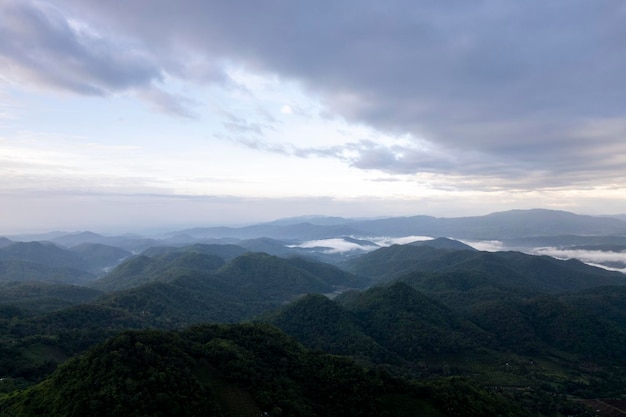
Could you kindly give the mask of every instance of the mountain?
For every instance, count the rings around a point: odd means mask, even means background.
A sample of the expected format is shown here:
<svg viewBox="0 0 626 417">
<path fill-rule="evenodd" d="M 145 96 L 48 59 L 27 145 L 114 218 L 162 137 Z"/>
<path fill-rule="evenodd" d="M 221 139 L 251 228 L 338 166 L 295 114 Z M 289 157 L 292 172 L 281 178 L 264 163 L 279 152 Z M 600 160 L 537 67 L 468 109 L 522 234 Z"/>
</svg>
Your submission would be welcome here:
<svg viewBox="0 0 626 417">
<path fill-rule="evenodd" d="M 170 282 L 181 276 L 196 273 L 204 274 L 218 269 L 224 264 L 224 260 L 218 256 L 206 254 L 195 251 L 174 251 L 153 258 L 143 255 L 136 256 L 120 264 L 109 273 L 91 284 L 92 287 L 103 291 L 117 291 L 136 287 L 153 282 Z"/>
<path fill-rule="evenodd" d="M 341 268 L 357 275 L 370 277 L 374 280 L 380 280 L 384 279 L 389 280 L 419 269 L 423 262 L 431 262 L 435 259 L 438 259 L 448 253 L 448 251 L 438 249 L 425 245 L 418 246 L 414 245 L 394 245 L 381 248 L 360 256 L 352 258 L 340 264 Z"/>
<path fill-rule="evenodd" d="M 177 232 L 198 238 L 212 238 L 227 237 L 245 239 L 264 237 L 281 240 L 297 240 L 302 241 L 333 238 L 344 236 L 378 236 L 401 237 L 414 235 L 419 236 L 450 236 L 455 238 L 481 240 L 503 240 L 530 237 L 569 235 L 622 235 L 626 233 L 626 221 L 616 218 L 586 216 L 563 211 L 540 209 L 514 210 L 481 216 L 450 218 L 440 218 L 424 215 L 362 220 L 336 218 L 310 217 L 283 219 L 268 223 L 237 228 L 219 227 L 189 229 Z"/>
<path fill-rule="evenodd" d="M 209 321 L 224 322 L 234 322 L 246 319 L 308 293 L 330 293 L 341 288 L 355 288 L 364 286 L 368 281 L 364 280 L 333 266 L 315 261 L 299 258 L 284 259 L 261 253 L 246 253 L 225 263 L 221 258 L 196 252 L 181 251 L 168 253 L 152 258 L 142 255 L 129 259 L 106 276 L 93 283 L 93 287 L 105 291 L 114 292 L 97 300 L 98 304 L 120 309 L 140 316 L 153 326 L 171 328 Z"/>
<path fill-rule="evenodd" d="M 243 227 L 239 228 L 225 227 L 218 227 L 196 228 L 184 230 L 180 232 L 192 236 L 199 238 L 214 238 L 227 237 L 243 239 L 252 239 L 260 237 L 265 237 L 280 240 L 314 240 L 354 234 L 358 231 L 346 225 L 319 225 L 308 223 L 299 223 L 297 224 L 288 224 L 283 226 L 272 224 L 263 224 Z"/>
<path fill-rule="evenodd" d="M 586 235 L 608 235 L 623 234 L 626 230 L 626 222 L 616 219 L 581 215 L 563 211 L 539 209 L 531 210 L 514 210 L 503 212 L 493 213 L 486 216 L 451 219 L 450 226 L 459 230 L 456 236 L 469 234 L 487 239 L 492 238 L 507 238 L 541 236 L 550 236 L 571 234 Z"/>
<path fill-rule="evenodd" d="M 9 259 L 7 260 L 0 260 L 0 282 L 22 282 L 37 281 L 63 284 L 85 284 L 94 280 L 94 275 L 86 271 L 67 267 L 59 267 L 43 265 L 39 263 L 17 259 Z"/>
<path fill-rule="evenodd" d="M 57 231 L 52 231 L 54 232 L 40 233 L 24 234 L 14 235 L 8 236 L 14 241 L 28 242 L 33 241 L 51 241 L 51 240 L 68 234 L 67 232 Z"/>
<path fill-rule="evenodd" d="M 125 259 L 131 256 L 132 253 L 121 248 L 97 243 L 82 243 L 70 248 L 71 251 L 79 255 L 84 262 L 89 265 L 89 270 L 94 273 L 101 273 L 116 266 Z"/>
<path fill-rule="evenodd" d="M 524 300 L 496 300 L 477 304 L 468 311 L 468 319 L 495 336 L 503 347 L 522 353 L 535 355 L 551 351 L 559 351 L 581 356 L 597 363 L 622 363 L 626 350 L 626 333 L 623 320 L 626 309 L 624 303 L 626 294 L 622 288 L 611 290 L 618 292 L 621 306 L 614 309 L 611 315 L 597 309 L 597 299 L 591 303 L 586 300 L 588 296 L 587 292 L 563 296 L 549 295 L 540 295 Z"/>
<path fill-rule="evenodd" d="M 585 247 L 591 250 L 603 250 L 601 246 L 626 246 L 626 235 L 612 235 L 592 236 L 570 235 L 557 235 L 555 236 L 527 237 L 523 238 L 509 239 L 504 241 L 507 247 L 516 248 L 530 248 L 545 247 L 568 248 L 574 249 L 580 247 Z"/>
<path fill-rule="evenodd" d="M 155 257 L 166 254 L 175 253 L 180 253 L 193 252 L 208 255 L 213 255 L 221 258 L 225 261 L 228 261 L 249 251 L 239 245 L 229 244 L 209 244 L 197 243 L 180 247 L 156 246 L 149 248 L 142 252 L 142 255 L 150 257 Z"/>
<path fill-rule="evenodd" d="M 337 298 L 337 302 L 357 317 L 363 325 L 365 332 L 384 347 L 402 357 L 413 361 L 423 359 L 435 353 L 446 352 L 458 352 L 475 348 L 488 343 L 489 336 L 477 327 L 464 320 L 448 307 L 429 298 L 405 284 L 397 282 L 389 286 L 374 287 L 364 292 Z"/>
<path fill-rule="evenodd" d="M 305 346 L 312 349 L 340 355 L 345 355 L 376 363 L 383 363 L 398 362 L 399 358 L 379 344 L 362 329 L 356 316 L 338 304 L 321 295 L 308 295 L 270 314 L 265 315 L 263 319 L 268 321 L 296 339 Z"/>
<path fill-rule="evenodd" d="M 626 233 L 626 222 L 616 219 L 580 215 L 563 211 L 534 209 L 532 210 L 516 210 L 494 213 L 484 216 L 449 218 L 436 218 L 425 216 L 379 220 L 371 222 L 357 222 L 352 226 L 364 232 L 382 235 L 387 231 L 393 236 L 421 235 L 440 236 L 452 236 L 456 238 L 462 238 L 483 240 L 498 239 L 508 239 L 538 236 L 550 236 L 570 234 L 589 235 L 613 235 Z"/>
<path fill-rule="evenodd" d="M 334 287 L 349 288 L 362 288 L 367 286 L 370 284 L 370 280 L 366 278 L 357 276 L 330 264 L 308 258 L 300 257 L 291 257 L 286 259 L 288 263 L 298 268 L 311 273 L 316 276 L 321 278 L 326 282 Z"/>
<path fill-rule="evenodd" d="M 333 353 L 347 355 L 376 363 L 401 364 L 405 361 L 418 361 L 446 352 L 469 351 L 478 347 L 489 345 L 490 335 L 466 320 L 448 307 L 429 298 L 403 283 L 395 283 L 389 286 L 375 287 L 363 292 L 350 292 L 337 297 L 336 302 L 320 295 L 311 295 L 302 298 L 265 317 L 269 321 L 308 347 Z"/>
<path fill-rule="evenodd" d="M 552 257 L 530 255 L 515 251 L 503 252 L 484 252 L 472 250 L 453 250 L 435 249 L 429 246 L 395 245 L 380 249 L 347 261 L 341 266 L 354 274 L 367 276 L 378 281 L 387 281 L 412 273 L 422 272 L 457 273 L 480 272 L 481 276 L 495 284 L 513 287 L 553 292 L 566 291 L 575 291 L 603 285 L 626 285 L 626 275 L 619 273 L 588 265 L 576 260 L 558 260 Z M 435 287 L 442 285 L 433 281 Z M 439 276 L 433 280 L 441 280 Z"/>
<path fill-rule="evenodd" d="M 410 243 L 411 246 L 428 246 L 437 249 L 443 249 L 464 250 L 475 251 L 476 249 L 469 245 L 463 243 L 457 240 L 446 238 L 440 237 L 435 239 L 427 240 L 422 240 Z"/>
<path fill-rule="evenodd" d="M 18 242 L 0 249 L 0 260 L 14 260 L 27 261 L 37 263 L 51 267 L 62 267 L 80 269 L 86 269 L 86 262 L 77 254 L 65 249 L 63 249 L 49 242 Z"/>
<path fill-rule="evenodd" d="M 233 323 L 253 317 L 263 311 L 273 308 L 277 305 L 261 298 L 255 299 L 237 297 L 237 289 L 225 283 L 212 279 L 206 275 L 202 276 L 182 276 L 169 282 L 153 282 L 137 287 L 104 295 L 93 303 L 97 305 L 121 311 L 141 319 L 147 326 L 159 328 L 176 329 L 195 324 L 208 322 Z"/>
<path fill-rule="evenodd" d="M 74 305 L 88 302 L 93 300 L 101 294 L 99 291 L 80 286 L 73 285 L 55 284 L 43 282 L 34 282 L 18 282 L 0 283 L 0 304 L 15 306 L 23 310 L 27 310 L 36 313 L 43 313 L 62 309 Z"/>
<path fill-rule="evenodd" d="M 196 244 L 236 244 L 254 252 L 264 252 L 281 256 L 295 254 L 311 256 L 326 262 L 338 263 L 345 260 L 345 253 L 326 247 L 312 248 L 301 244 L 328 239 L 341 239 L 362 246 L 361 251 L 368 251 L 375 247 L 371 239 L 376 237 L 445 236 L 456 239 L 477 240 L 497 240 L 512 248 L 526 248 L 530 246 L 548 246 L 547 242 L 561 242 L 570 247 L 569 241 L 583 246 L 592 241 L 596 245 L 625 244 L 626 221 L 612 217 L 595 217 L 554 210 L 535 209 L 531 210 L 514 210 L 473 217 L 441 218 L 421 215 L 409 217 L 398 217 L 378 219 L 346 219 L 337 217 L 309 216 L 278 220 L 273 222 L 242 227 L 199 227 L 172 232 L 152 237 L 142 237 L 137 235 L 105 236 L 91 232 L 66 233 L 56 232 L 44 235 L 52 242 L 64 247 L 71 247 L 86 243 L 107 245 L 138 253 L 152 247 L 163 246 L 178 247 Z M 429 244 L 443 248 L 444 241 L 436 239 Z M 25 240 L 27 236 L 16 236 L 13 240 Z"/>
<path fill-rule="evenodd" d="M 14 244 L 15 242 L 11 240 L 4 237 L 0 237 L 0 248 L 3 248 L 10 245 Z"/>
<path fill-rule="evenodd" d="M 107 237 L 93 232 L 86 231 L 82 232 L 66 234 L 52 239 L 50 240 L 55 243 L 66 247 L 70 247 L 85 243 L 103 243 L 107 241 Z"/>
<path fill-rule="evenodd" d="M 606 287 L 598 287 L 585 290 L 576 293 L 560 295 L 559 299 L 570 305 L 574 305 L 584 310 L 588 314 L 599 316 L 600 315 L 626 329 L 626 287 L 604 286 Z"/>
<path fill-rule="evenodd" d="M 158 240 L 143 237 L 131 234 L 119 236 L 105 236 L 88 231 L 73 233 L 65 233 L 59 236 L 56 236 L 50 239 L 53 243 L 66 247 L 72 247 L 86 243 L 94 243 L 117 247 L 128 251 L 137 252 L 141 251 L 158 244 Z"/>
<path fill-rule="evenodd" d="M 271 326 L 255 324 L 228 326 L 202 326 L 179 332 L 166 332 L 150 330 L 122 333 L 69 361 L 40 384 L 0 402 L 0 414 L 20 417 L 40 415 L 77 416 L 160 416 L 164 414 L 182 416 L 210 415 L 343 417 L 404 416 L 413 415 L 415 408 L 429 410 L 431 416 L 451 415 L 443 411 L 450 406 L 449 393 L 456 393 L 455 399 L 464 405 L 463 415 L 469 417 L 491 415 L 522 416 L 522 410 L 511 402 L 458 380 L 416 385 L 381 373 L 368 371 L 348 359 L 307 350 Z"/>
<path fill-rule="evenodd" d="M 356 361 L 370 369 L 364 373 L 389 382 L 387 372 L 413 379 L 412 386 L 424 395 L 416 402 L 406 395 L 406 386 L 394 379 L 393 387 L 404 386 L 400 399 L 396 391 L 387 391 L 375 404 L 408 407 L 401 415 L 412 415 L 428 399 L 430 408 L 452 403 L 465 404 L 461 415 L 468 415 L 463 395 L 480 391 L 477 386 L 488 387 L 493 397 L 526 407 L 528 412 L 519 415 L 578 415 L 564 394 L 588 398 L 621 396 L 626 379 L 626 276 L 575 262 L 514 252 L 484 252 L 468 249 L 449 239 L 435 239 L 430 243 L 439 248 L 420 243 L 381 248 L 345 263 L 359 273 L 350 273 L 328 264 L 302 257 L 282 258 L 263 253 L 253 253 L 234 245 L 195 245 L 173 248 L 156 248 L 126 260 L 98 283 L 110 287 L 106 295 L 90 289 L 40 284 L 0 284 L 0 342 L 0 374 L 8 379 L 0 384 L 0 416 L 5 409 L 18 415 L 41 414 L 53 409 L 68 415 L 59 399 L 78 400 L 75 413 L 91 413 L 92 400 L 109 404 L 109 392 L 93 385 L 96 397 L 76 399 L 75 395 L 88 395 L 77 378 L 49 376 L 57 364 L 126 329 L 150 328 L 173 329 L 177 332 L 148 332 L 157 338 L 122 340 L 102 361 L 88 352 L 74 374 L 105 381 L 112 378 L 114 388 L 133 393 L 127 401 L 144 404 L 152 396 L 150 376 L 168 373 L 156 365 L 161 334 L 178 358 L 193 357 L 190 374 L 208 382 L 208 390 L 237 380 L 257 415 L 269 390 L 257 397 L 256 390 L 266 377 L 278 376 L 266 384 L 282 394 L 280 408 L 312 413 L 289 403 L 303 392 L 301 384 L 289 385 L 297 378 L 315 375 L 306 368 L 292 369 L 296 360 L 279 347 L 278 338 L 293 341 L 265 325 L 204 326 L 211 335 L 184 330 L 187 325 L 211 322 L 233 323 L 248 320 L 269 321 L 306 346 L 320 360 Z M 160 392 L 166 395 L 172 383 L 190 373 L 186 371 L 164 380 Z M 316 380 L 310 384 L 331 384 L 344 373 L 333 367 L 331 380 Z M 129 376 L 123 368 L 127 357 L 130 365 L 143 369 Z M 42 384 L 21 393 L 17 391 L 46 377 Z M 330 359 L 319 351 L 351 357 Z M 332 299 L 319 293 L 342 292 Z M 322 387 L 336 393 L 346 387 Z M 255 366 L 271 357 L 266 368 Z M 177 392 L 188 394 L 181 381 Z M 226 259 L 215 255 L 216 251 L 233 257 Z M 493 415 L 493 410 L 483 409 L 481 415 Z M 214 391 L 207 391 L 205 398 L 214 398 Z M 266 339 L 266 330 L 278 339 Z M 171 356 L 164 361 L 179 364 Z M 368 288 L 372 282 L 385 284 Z"/>
<path fill-rule="evenodd" d="M 424 272 L 433 271 L 441 273 L 438 277 L 426 279 L 419 288 L 425 288 L 431 284 L 434 288 L 441 288 L 447 274 L 452 273 L 456 277 L 456 285 L 454 280 L 448 280 L 459 289 L 467 289 L 472 287 L 471 281 L 458 281 L 458 277 L 471 273 L 494 286 L 513 288 L 526 291 L 531 290 L 551 293 L 566 292 L 572 292 L 595 287 L 609 285 L 626 285 L 626 276 L 621 273 L 594 267 L 573 259 L 565 261 L 546 256 L 539 256 L 529 255 L 518 252 L 474 252 L 472 256 L 465 255 L 456 257 L 454 253 L 443 256 L 430 262 L 423 262 L 419 269 Z M 457 285 L 462 282 L 462 286 Z"/>
<path fill-rule="evenodd" d="M 626 287 L 601 287 L 575 293 L 548 295 L 537 293 L 518 298 L 496 294 L 464 308 L 452 308 L 402 283 L 397 282 L 387 286 L 374 287 L 362 292 L 347 292 L 332 300 L 319 295 L 309 295 L 263 317 L 308 347 L 349 356 L 365 363 L 383 365 L 394 372 L 431 377 L 451 372 L 480 380 L 484 384 L 504 384 L 514 386 L 544 386 L 547 382 L 581 396 L 620 395 L 624 378 L 622 372 L 626 355 Z M 554 365 L 565 373 L 557 378 L 553 373 Z M 613 364 L 615 372 L 607 372 L 607 364 Z"/>
<path fill-rule="evenodd" d="M 295 296 L 312 292 L 322 293 L 331 292 L 335 289 L 332 284 L 327 281 L 325 276 L 319 276 L 291 264 L 288 260 L 262 253 L 248 253 L 234 259 L 216 272 L 218 278 L 236 287 L 243 292 L 254 292 L 260 295 L 262 294 L 270 299 L 284 301 Z"/>
<path fill-rule="evenodd" d="M 80 244 L 69 249 L 58 246 L 50 242 L 16 242 L 4 247 L 0 248 L 0 281 L 43 281 L 71 283 L 83 283 L 93 280 L 95 275 L 101 275 L 103 271 L 118 264 L 123 259 L 129 256 L 130 252 L 119 248 L 101 244 L 89 243 Z"/>
<path fill-rule="evenodd" d="M 107 275 L 93 283 L 93 287 L 105 291 L 117 291 L 134 287 L 153 282 L 170 282 L 182 276 L 211 274 L 213 279 L 227 283 L 231 286 L 237 287 L 239 292 L 258 291 L 268 296 L 280 298 L 288 293 L 290 298 L 297 294 L 311 292 L 332 292 L 334 283 L 341 284 L 353 284 L 357 280 L 339 269 L 304 261 L 291 261 L 295 264 L 299 262 L 301 267 L 292 265 L 288 260 L 262 253 L 247 253 L 237 257 L 226 263 L 220 258 L 214 255 L 208 255 L 193 251 L 182 251 L 169 253 L 152 258 L 142 255 L 130 259 L 117 267 Z M 308 272 L 308 268 L 316 273 Z M 328 277 L 322 275 L 328 273 Z"/>
<path fill-rule="evenodd" d="M 315 215 L 301 216 L 279 219 L 274 221 L 265 223 L 266 225 L 279 226 L 286 226 L 307 223 L 315 225 L 323 226 L 327 226 L 344 225 L 355 221 L 356 220 L 338 217 Z"/>
<path fill-rule="evenodd" d="M 243 240 L 238 242 L 238 246 L 242 247 L 251 252 L 263 252 L 272 255 L 285 257 L 286 256 L 299 254 L 299 252 L 287 246 L 287 243 L 282 241 L 265 237 L 261 237 L 259 238 Z"/>
</svg>

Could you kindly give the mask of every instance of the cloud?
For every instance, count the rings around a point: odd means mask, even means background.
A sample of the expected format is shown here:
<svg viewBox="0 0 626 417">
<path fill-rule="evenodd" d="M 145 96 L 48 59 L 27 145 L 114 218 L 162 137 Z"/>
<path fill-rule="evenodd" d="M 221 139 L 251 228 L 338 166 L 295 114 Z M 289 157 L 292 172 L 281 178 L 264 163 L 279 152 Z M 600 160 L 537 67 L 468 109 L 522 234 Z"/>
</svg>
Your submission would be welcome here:
<svg viewBox="0 0 626 417">
<path fill-rule="evenodd" d="M 542 247 L 540 248 L 536 248 L 531 251 L 532 254 L 541 255 L 545 255 L 561 259 L 578 259 L 586 263 L 594 265 L 598 265 L 604 268 L 608 268 L 622 271 L 626 271 L 626 252 L 614 252 L 594 250 L 568 249 L 562 249 L 551 247 Z"/>
<path fill-rule="evenodd" d="M 316 248 L 326 248 L 323 252 L 333 254 L 354 251 L 372 251 L 377 249 L 382 246 L 390 246 L 396 244 L 407 244 L 418 241 L 423 241 L 432 240 L 432 237 L 424 236 L 408 236 L 396 238 L 388 237 L 361 237 L 374 243 L 372 245 L 364 243 L 360 244 L 343 238 L 335 238 L 307 241 L 289 247 L 307 248 L 311 249 Z"/>
<path fill-rule="evenodd" d="M 380 246 L 403 245 L 408 244 L 419 241 L 424 241 L 433 240 L 433 238 L 429 236 L 411 235 L 412 236 L 396 237 L 366 237 L 363 239 L 369 240 Z"/>
<path fill-rule="evenodd" d="M 506 250 L 504 244 L 500 241 L 495 240 L 485 241 L 464 240 L 460 240 L 461 242 L 466 244 L 480 251 L 492 252 L 496 252 Z"/>
<path fill-rule="evenodd" d="M 182 75 L 193 74 L 196 78 L 208 79 L 228 83 L 215 69 L 205 68 L 195 61 L 185 65 L 173 62 L 170 69 L 161 60 L 167 57 L 155 57 L 143 42 L 107 33 L 100 33 L 86 23 L 64 14 L 62 10 L 47 3 L 28 0 L 23 1 L 5 0 L 0 5 L 0 63 L 3 69 L 3 79 L 17 84 L 70 92 L 81 95 L 105 96 L 120 92 L 130 91 L 156 111 L 161 113 L 194 119 L 195 115 L 191 109 L 196 103 L 185 97 L 167 92 L 157 86 L 164 81 L 169 69 Z"/>
<path fill-rule="evenodd" d="M 298 150 L 297 154 L 335 154 L 357 168 L 403 174 L 429 172 L 502 179 L 527 190 L 540 184 L 557 187 L 570 184 L 623 183 L 626 150 L 624 109 L 626 58 L 622 51 L 626 38 L 626 3 L 609 0 L 502 1 L 450 2 L 395 0 L 383 2 L 373 0 L 245 2 L 188 0 L 175 2 L 160 0 L 150 2 L 57 0 L 58 9 L 31 2 L 4 2 L 3 19 L 0 47 L 4 67 L 32 81 L 85 94 L 103 94 L 121 89 L 144 87 L 159 81 L 164 72 L 193 83 L 224 82 L 222 64 L 232 62 L 254 72 L 277 75 L 321 96 L 328 110 L 352 122 L 364 123 L 392 135 L 410 135 L 414 143 L 399 147 L 361 142 L 335 148 Z M 99 37 L 71 26 L 60 8 L 101 31 Z M 121 37 L 132 40 L 127 48 L 118 48 Z"/>
<path fill-rule="evenodd" d="M 45 3 L 30 1 L 14 1 L 10 0 L 0 3 L 0 58 L 5 76 L 30 84 L 87 95 L 104 95 L 131 87 L 144 87 L 162 78 L 161 70 L 141 46 L 108 37 L 102 37 L 85 26 L 72 21 L 57 9 Z"/>
<path fill-rule="evenodd" d="M 321 248 L 325 248 L 322 252 L 330 254 L 341 253 L 353 251 L 371 251 L 377 249 L 378 247 L 374 245 L 359 244 L 342 238 L 334 238 L 330 239 L 307 241 L 297 245 L 292 245 L 289 247 L 295 247 L 308 249 Z"/>
<path fill-rule="evenodd" d="M 261 115 L 265 118 L 266 122 L 260 122 L 250 121 L 245 118 L 236 116 L 233 114 L 227 112 L 223 112 L 226 118 L 224 126 L 229 132 L 240 134 L 251 134 L 255 136 L 263 136 L 268 131 L 275 130 L 273 121 L 263 114 Z"/>
<path fill-rule="evenodd" d="M 150 88 L 138 92 L 137 95 L 140 99 L 148 103 L 153 110 L 165 114 L 183 117 L 184 118 L 195 119 L 197 116 L 192 108 L 196 103 L 192 100 L 183 96 L 172 94 L 156 88 Z"/>
<path fill-rule="evenodd" d="M 534 248 L 528 252 L 534 255 L 545 255 L 560 259 L 577 259 L 587 264 L 609 270 L 617 271 L 626 274 L 626 251 L 619 252 L 611 251 L 572 249 L 561 249 L 553 247 Z"/>
</svg>

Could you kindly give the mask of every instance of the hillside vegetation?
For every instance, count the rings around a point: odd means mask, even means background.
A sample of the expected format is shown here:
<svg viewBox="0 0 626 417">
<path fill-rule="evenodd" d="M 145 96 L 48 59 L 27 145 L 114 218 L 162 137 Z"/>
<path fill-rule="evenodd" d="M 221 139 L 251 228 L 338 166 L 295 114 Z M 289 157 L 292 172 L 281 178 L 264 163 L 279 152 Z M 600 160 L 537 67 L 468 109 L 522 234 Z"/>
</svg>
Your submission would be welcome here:
<svg viewBox="0 0 626 417">
<path fill-rule="evenodd" d="M 180 247 L 157 247 L 124 260 L 107 274 L 88 283 L 89 287 L 37 281 L 0 283 L 0 410 L 6 415 L 31 416 L 53 409 L 52 415 L 160 415 L 164 409 L 175 410 L 177 415 L 325 415 L 413 415 L 417 407 L 425 416 L 490 415 L 585 416 L 582 406 L 570 399 L 622 398 L 626 379 L 626 282 L 624 275 L 572 261 L 512 252 L 479 252 L 447 238 L 381 248 L 339 264 L 343 268 L 300 256 L 283 258 L 229 244 L 197 244 Z M 68 259 L 85 249 L 95 260 L 124 254 L 102 246 L 83 246 Z M 44 244 L 33 250 L 66 255 L 65 249 Z M 62 263 L 39 257 L 53 268 L 65 268 Z M 275 240 L 254 243 L 276 246 Z M 35 262 L 12 258 L 6 262 Z"/>
<path fill-rule="evenodd" d="M 287 416 L 408 416 L 412 406 L 418 406 L 426 416 L 483 416 L 488 415 L 523 416 L 522 410 L 506 399 L 471 386 L 460 380 L 443 380 L 433 384 L 415 384 L 360 367 L 348 359 L 310 351 L 286 337 L 274 328 L 251 324 L 230 326 L 202 326 L 179 332 L 162 332 L 156 331 L 124 332 L 65 364 L 44 381 L 24 391 L 10 396 L 0 403 L 0 413 L 7 416 L 22 417 L 47 415 L 64 416 L 196 416 L 200 415 Z"/>
</svg>

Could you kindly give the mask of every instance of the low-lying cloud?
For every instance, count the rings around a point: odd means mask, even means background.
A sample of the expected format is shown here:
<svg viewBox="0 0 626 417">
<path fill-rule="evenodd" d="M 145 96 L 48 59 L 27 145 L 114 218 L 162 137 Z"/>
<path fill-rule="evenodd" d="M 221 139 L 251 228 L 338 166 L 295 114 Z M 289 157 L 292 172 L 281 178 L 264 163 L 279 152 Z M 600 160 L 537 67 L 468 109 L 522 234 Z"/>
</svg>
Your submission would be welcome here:
<svg viewBox="0 0 626 417">
<path fill-rule="evenodd" d="M 327 239 L 307 241 L 297 245 L 292 245 L 289 247 L 296 247 L 306 249 L 321 249 L 321 252 L 331 254 L 355 251 L 369 251 L 377 249 L 379 246 L 374 245 L 361 244 L 340 238 L 333 238 L 331 239 Z"/>
<path fill-rule="evenodd" d="M 308 249 L 321 249 L 322 252 L 331 254 L 355 251 L 361 251 L 366 252 L 375 250 L 381 247 L 390 246 L 396 244 L 407 244 L 418 241 L 432 240 L 434 238 L 427 236 L 383 237 L 380 236 L 376 237 L 362 237 L 356 238 L 360 241 L 353 241 L 349 239 L 340 238 L 324 239 L 303 242 L 299 244 L 290 246 Z M 372 244 L 364 243 L 371 242 Z"/>
<path fill-rule="evenodd" d="M 626 272 L 626 252 L 619 252 L 592 250 L 568 249 L 562 249 L 551 247 L 542 247 L 540 248 L 536 248 L 530 251 L 533 254 L 550 256 L 559 259 L 577 259 L 586 263 L 599 266 L 606 269 L 618 270 L 622 272 Z"/>
</svg>

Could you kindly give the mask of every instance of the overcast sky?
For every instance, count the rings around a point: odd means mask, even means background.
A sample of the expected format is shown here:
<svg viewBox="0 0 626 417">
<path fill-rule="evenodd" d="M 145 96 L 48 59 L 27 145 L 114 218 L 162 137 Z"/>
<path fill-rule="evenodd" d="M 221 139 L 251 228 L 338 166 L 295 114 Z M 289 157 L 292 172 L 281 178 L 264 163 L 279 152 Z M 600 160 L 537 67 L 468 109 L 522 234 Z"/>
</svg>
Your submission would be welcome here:
<svg viewBox="0 0 626 417">
<path fill-rule="evenodd" d="M 327 0 L 176 0 L 0 0 L 0 235 L 31 230 L 116 230 L 195 225 L 240 224 L 306 214 L 358 217 L 428 214 L 443 217 L 475 215 L 515 208 L 554 208 L 589 214 L 625 213 L 626 205 L 626 3 L 622 0 L 433 1 Z"/>
</svg>

